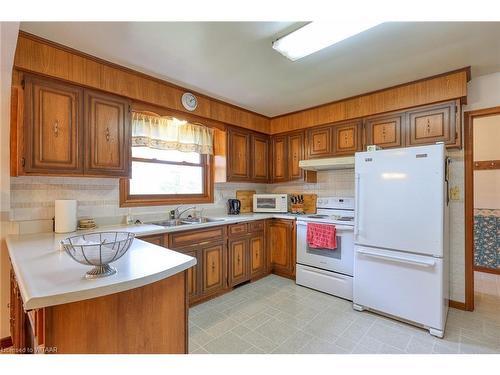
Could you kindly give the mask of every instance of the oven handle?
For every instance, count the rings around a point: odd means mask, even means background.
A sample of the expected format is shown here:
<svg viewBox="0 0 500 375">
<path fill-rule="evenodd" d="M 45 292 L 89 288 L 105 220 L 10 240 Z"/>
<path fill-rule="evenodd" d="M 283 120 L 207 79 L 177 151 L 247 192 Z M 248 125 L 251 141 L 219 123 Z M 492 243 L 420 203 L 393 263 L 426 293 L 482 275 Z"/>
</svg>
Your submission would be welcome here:
<svg viewBox="0 0 500 375">
<path fill-rule="evenodd" d="M 351 226 L 339 225 L 327 223 L 315 222 L 316 223 L 331 225 L 335 225 L 336 229 L 339 231 L 353 231 L 353 227 Z M 299 226 L 307 226 L 307 224 L 308 222 L 301 221 L 297 221 L 296 225 Z"/>
<path fill-rule="evenodd" d="M 357 253 L 365 256 L 370 257 L 393 261 L 409 264 L 422 266 L 425 267 L 431 267 L 435 266 L 436 262 L 432 260 L 428 261 L 411 259 L 405 258 L 403 257 L 393 256 L 382 254 L 374 253 L 367 251 L 357 249 Z"/>
</svg>

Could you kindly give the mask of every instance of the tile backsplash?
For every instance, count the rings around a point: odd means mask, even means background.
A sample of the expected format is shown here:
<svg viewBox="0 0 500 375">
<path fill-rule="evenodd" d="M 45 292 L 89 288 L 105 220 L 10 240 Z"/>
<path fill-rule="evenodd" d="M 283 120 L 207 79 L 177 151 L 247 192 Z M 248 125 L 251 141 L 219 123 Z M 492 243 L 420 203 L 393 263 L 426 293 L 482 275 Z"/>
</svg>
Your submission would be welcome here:
<svg viewBox="0 0 500 375">
<path fill-rule="evenodd" d="M 52 219 L 54 215 L 54 199 L 78 199 L 78 217 L 113 218 L 119 222 L 123 221 L 129 209 L 119 207 L 119 180 L 114 178 L 45 177 L 21 177 L 11 178 L 11 220 L 15 221 L 38 220 Z M 200 204 L 196 206 L 210 212 L 225 212 L 227 199 L 234 198 L 237 190 L 253 189 L 260 193 L 310 193 L 322 196 L 332 195 L 345 196 L 354 196 L 354 170 L 336 170 L 334 171 L 323 171 L 318 173 L 318 183 L 293 182 L 276 184 L 228 183 L 215 183 L 214 204 Z M 138 207 L 130 208 L 130 213 L 136 218 L 144 220 L 153 220 L 166 217 L 168 211 L 176 206 L 158 206 L 154 207 Z"/>
</svg>

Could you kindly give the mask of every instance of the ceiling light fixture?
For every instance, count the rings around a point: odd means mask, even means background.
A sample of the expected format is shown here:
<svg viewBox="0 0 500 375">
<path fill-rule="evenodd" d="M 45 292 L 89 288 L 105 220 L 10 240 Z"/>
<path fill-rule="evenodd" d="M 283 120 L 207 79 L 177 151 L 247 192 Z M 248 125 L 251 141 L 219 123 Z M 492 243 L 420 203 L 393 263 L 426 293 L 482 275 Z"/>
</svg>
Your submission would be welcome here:
<svg viewBox="0 0 500 375">
<path fill-rule="evenodd" d="M 318 51 L 373 27 L 381 23 L 379 22 L 369 21 L 343 22 L 333 21 L 323 22 L 312 22 L 273 42 L 272 47 L 290 60 L 294 61 Z"/>
</svg>

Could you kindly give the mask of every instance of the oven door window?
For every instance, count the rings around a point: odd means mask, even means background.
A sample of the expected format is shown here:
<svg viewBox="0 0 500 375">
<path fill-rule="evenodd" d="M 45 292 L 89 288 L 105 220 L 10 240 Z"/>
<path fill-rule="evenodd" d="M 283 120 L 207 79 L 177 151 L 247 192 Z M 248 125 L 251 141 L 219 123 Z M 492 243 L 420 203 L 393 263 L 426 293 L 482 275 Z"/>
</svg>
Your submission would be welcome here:
<svg viewBox="0 0 500 375">
<path fill-rule="evenodd" d="M 274 209 L 276 208 L 277 200 L 274 198 L 257 198 L 257 208 Z"/>
<path fill-rule="evenodd" d="M 307 254 L 312 255 L 331 258 L 340 260 L 342 256 L 341 242 L 342 242 L 341 238 L 342 237 L 337 235 L 337 248 L 334 250 L 331 249 L 313 248 L 306 244 L 306 252 Z"/>
</svg>

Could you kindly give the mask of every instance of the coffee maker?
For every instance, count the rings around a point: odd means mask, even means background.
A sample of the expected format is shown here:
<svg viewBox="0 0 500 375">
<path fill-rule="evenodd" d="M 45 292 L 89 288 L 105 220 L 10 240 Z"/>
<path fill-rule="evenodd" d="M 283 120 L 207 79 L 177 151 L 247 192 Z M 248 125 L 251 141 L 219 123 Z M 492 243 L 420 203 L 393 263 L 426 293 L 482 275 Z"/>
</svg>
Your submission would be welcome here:
<svg viewBox="0 0 500 375">
<path fill-rule="evenodd" d="M 240 214 L 240 210 L 241 204 L 240 200 L 236 199 L 229 199 L 228 202 L 228 214 L 231 215 L 238 215 Z"/>
</svg>

